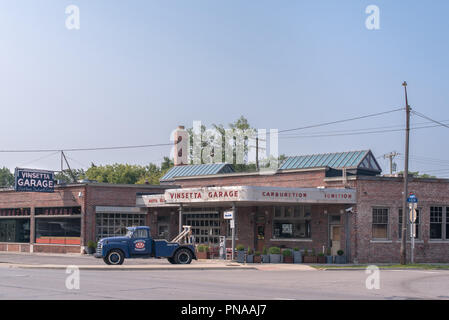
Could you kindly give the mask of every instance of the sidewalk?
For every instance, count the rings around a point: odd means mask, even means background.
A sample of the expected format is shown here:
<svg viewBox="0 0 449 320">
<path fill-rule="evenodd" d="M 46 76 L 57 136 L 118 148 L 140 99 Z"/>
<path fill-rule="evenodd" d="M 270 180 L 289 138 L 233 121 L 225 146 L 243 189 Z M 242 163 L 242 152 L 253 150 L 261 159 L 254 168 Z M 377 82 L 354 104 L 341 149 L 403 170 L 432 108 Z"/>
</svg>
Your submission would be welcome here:
<svg viewBox="0 0 449 320">
<path fill-rule="evenodd" d="M 171 264 L 165 259 L 126 259 L 123 265 L 117 266 L 106 265 L 102 259 L 97 259 L 90 255 L 70 254 L 51 254 L 29 253 L 9 253 L 0 253 L 0 268 L 15 268 L 38 269 L 65 269 L 69 266 L 76 266 L 81 270 L 113 270 L 117 271 L 144 270 L 209 270 L 260 270 L 267 271 L 292 270 L 304 271 L 313 270 L 317 270 L 305 264 L 242 264 L 230 261 L 220 260 L 204 259 L 194 260 L 190 265 L 175 265 Z"/>
</svg>

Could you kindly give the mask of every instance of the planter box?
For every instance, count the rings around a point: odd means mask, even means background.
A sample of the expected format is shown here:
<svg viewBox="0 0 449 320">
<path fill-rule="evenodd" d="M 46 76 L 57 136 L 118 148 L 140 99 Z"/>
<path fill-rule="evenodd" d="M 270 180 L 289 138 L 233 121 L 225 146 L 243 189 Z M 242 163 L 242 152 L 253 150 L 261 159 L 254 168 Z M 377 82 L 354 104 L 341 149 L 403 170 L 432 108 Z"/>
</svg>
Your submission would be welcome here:
<svg viewBox="0 0 449 320">
<path fill-rule="evenodd" d="M 317 256 L 317 263 L 323 264 L 326 263 L 326 256 Z"/>
<path fill-rule="evenodd" d="M 237 258 L 236 258 L 238 263 L 245 263 L 245 253 L 246 255 L 245 251 L 237 251 Z"/>
<path fill-rule="evenodd" d="M 96 249 L 94 248 L 88 247 L 87 250 L 87 254 L 94 254 L 96 251 Z"/>
<path fill-rule="evenodd" d="M 346 264 L 346 256 L 342 255 L 343 256 L 338 256 L 338 254 L 335 258 L 335 264 Z"/>
<path fill-rule="evenodd" d="M 293 251 L 293 259 L 294 263 L 302 263 L 302 253 L 299 251 Z"/>
<path fill-rule="evenodd" d="M 281 254 L 269 254 L 270 263 L 281 263 Z"/>
<path fill-rule="evenodd" d="M 269 255 L 261 255 L 262 261 L 262 263 L 270 263 L 270 259 Z"/>
<path fill-rule="evenodd" d="M 283 256 L 283 262 L 286 263 L 293 263 L 294 259 L 294 257 L 292 256 Z"/>
<path fill-rule="evenodd" d="M 332 264 L 333 262 L 333 256 L 326 256 L 326 264 Z"/>
<path fill-rule="evenodd" d="M 303 256 L 303 262 L 306 263 L 317 263 L 317 258 L 316 256 L 312 256 L 306 255 L 308 256 Z"/>
<path fill-rule="evenodd" d="M 256 263 L 261 263 L 262 259 L 262 256 L 259 255 L 259 256 L 254 255 L 254 257 L 253 262 Z"/>
<path fill-rule="evenodd" d="M 208 252 L 197 252 L 196 255 L 198 259 L 208 259 Z"/>
<path fill-rule="evenodd" d="M 254 255 L 247 255 L 246 258 L 246 262 L 249 263 L 254 263 Z"/>
</svg>

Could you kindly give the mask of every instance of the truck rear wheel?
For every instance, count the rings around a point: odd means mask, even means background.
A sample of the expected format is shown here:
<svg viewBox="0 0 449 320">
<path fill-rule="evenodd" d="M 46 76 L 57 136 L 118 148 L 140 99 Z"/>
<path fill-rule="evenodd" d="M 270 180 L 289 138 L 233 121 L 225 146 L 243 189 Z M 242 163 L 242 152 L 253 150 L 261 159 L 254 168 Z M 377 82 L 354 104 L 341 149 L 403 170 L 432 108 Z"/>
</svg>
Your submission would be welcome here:
<svg viewBox="0 0 449 320">
<path fill-rule="evenodd" d="M 177 264 L 190 264 L 192 260 L 193 256 L 191 251 L 187 249 L 183 248 L 184 249 L 180 249 L 175 253 L 174 258 L 174 262 Z"/>
<path fill-rule="evenodd" d="M 119 250 L 111 250 L 107 255 L 106 259 L 106 263 L 110 265 L 119 265 L 123 264 L 124 260 L 124 256 L 122 252 Z"/>
</svg>

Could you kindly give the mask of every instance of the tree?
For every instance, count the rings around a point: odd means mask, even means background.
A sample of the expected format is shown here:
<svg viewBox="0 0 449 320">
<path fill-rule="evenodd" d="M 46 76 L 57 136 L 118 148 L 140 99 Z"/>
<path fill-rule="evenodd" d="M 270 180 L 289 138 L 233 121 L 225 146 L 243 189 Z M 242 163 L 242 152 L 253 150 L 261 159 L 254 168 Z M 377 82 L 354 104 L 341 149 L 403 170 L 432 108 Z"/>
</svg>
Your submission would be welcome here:
<svg viewBox="0 0 449 320">
<path fill-rule="evenodd" d="M 14 176 L 10 171 L 8 168 L 4 167 L 0 169 L 0 187 L 10 187 L 14 186 Z"/>
<path fill-rule="evenodd" d="M 55 174 L 55 180 L 58 180 L 64 183 L 72 183 L 74 182 L 72 176 L 69 171 L 70 170 L 64 170 L 63 172 L 59 172 Z M 72 169 L 72 172 L 76 179 L 76 181 L 75 182 L 79 180 L 85 179 L 86 175 L 86 173 L 84 169 Z"/>
<path fill-rule="evenodd" d="M 423 173 L 425 174 L 419 174 L 419 172 L 417 171 L 415 172 L 409 171 L 408 174 L 415 178 L 436 178 L 436 176 L 431 175 L 427 174 Z M 399 175 L 403 175 L 404 173 L 404 171 L 402 171 L 398 172 Z"/>
</svg>

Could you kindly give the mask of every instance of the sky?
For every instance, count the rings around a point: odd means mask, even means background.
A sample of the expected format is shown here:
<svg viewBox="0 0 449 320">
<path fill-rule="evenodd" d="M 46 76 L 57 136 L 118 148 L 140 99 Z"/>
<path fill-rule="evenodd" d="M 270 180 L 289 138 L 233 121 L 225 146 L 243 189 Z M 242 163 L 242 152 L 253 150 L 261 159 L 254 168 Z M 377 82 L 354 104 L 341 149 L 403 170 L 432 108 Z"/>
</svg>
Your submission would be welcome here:
<svg viewBox="0 0 449 320">
<path fill-rule="evenodd" d="M 0 0 L 0 150 L 84 148 L 169 143 L 170 133 L 179 125 L 192 126 L 194 121 L 200 121 L 209 128 L 213 124 L 229 125 L 243 114 L 254 128 L 284 130 L 397 109 L 405 106 L 403 81 L 407 81 L 410 108 L 449 125 L 449 37 L 448 1 L 374 0 L 367 1 L 297 0 L 270 1 L 264 0 L 188 1 L 136 0 L 130 1 L 104 0 Z M 405 110 L 376 117 L 280 134 L 279 153 L 296 155 L 371 149 L 385 172 L 389 172 L 388 162 L 381 155 L 394 151 L 402 154 L 395 159 L 399 170 L 403 169 L 404 131 L 342 135 L 349 130 L 377 131 L 405 127 Z M 411 130 L 410 141 L 410 170 L 423 172 L 449 178 L 449 128 L 440 127 Z M 170 145 L 151 148 L 67 153 L 71 166 L 77 168 L 116 163 L 140 164 L 157 163 L 170 154 Z M 0 166 L 60 170 L 60 155 L 56 152 L 41 153 L 0 153 Z M 66 26 L 66 7 L 73 4 L 79 8 L 80 28 L 69 30 Z M 369 30 L 365 23 L 369 15 L 365 11 L 369 5 L 378 5 L 380 30 Z M 412 114 L 411 127 L 428 126 L 429 121 Z"/>
</svg>

